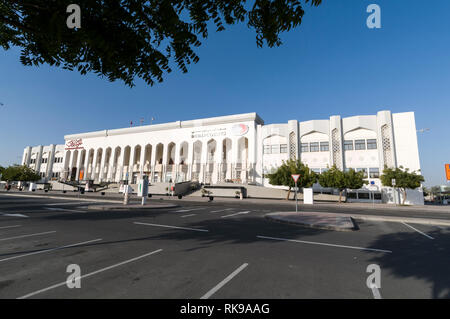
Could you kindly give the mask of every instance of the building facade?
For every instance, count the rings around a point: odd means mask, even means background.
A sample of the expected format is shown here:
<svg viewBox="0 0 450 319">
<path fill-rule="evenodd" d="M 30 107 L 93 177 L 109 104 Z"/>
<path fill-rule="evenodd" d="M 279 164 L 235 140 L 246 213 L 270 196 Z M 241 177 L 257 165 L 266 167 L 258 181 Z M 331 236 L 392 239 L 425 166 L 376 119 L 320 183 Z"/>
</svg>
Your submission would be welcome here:
<svg viewBox="0 0 450 319">
<path fill-rule="evenodd" d="M 299 159 L 319 174 L 334 165 L 343 170 L 352 168 L 364 172 L 369 183 L 364 189 L 349 193 L 349 199 L 359 200 L 396 201 L 394 192 L 381 186 L 379 177 L 385 165 L 391 167 L 404 166 L 412 171 L 420 170 L 420 166 L 414 112 L 392 113 L 388 111 L 381 111 L 374 115 L 348 117 L 332 116 L 328 119 L 305 121 L 290 120 L 286 123 L 265 125 L 263 120 L 255 113 L 251 113 L 117 129 L 75 134 L 65 136 L 65 145 L 29 147 L 24 149 L 23 163 L 29 165 L 40 173 L 44 180 L 61 179 L 78 181 L 91 180 L 98 182 L 118 182 L 126 180 L 133 184 L 145 174 L 152 183 L 165 182 L 179 182 L 191 180 L 212 184 L 231 182 L 271 187 L 264 175 L 273 171 L 286 159 Z M 423 195 L 420 190 L 408 191 L 408 202 L 423 205 Z M 314 189 L 322 191 L 319 184 Z"/>
</svg>

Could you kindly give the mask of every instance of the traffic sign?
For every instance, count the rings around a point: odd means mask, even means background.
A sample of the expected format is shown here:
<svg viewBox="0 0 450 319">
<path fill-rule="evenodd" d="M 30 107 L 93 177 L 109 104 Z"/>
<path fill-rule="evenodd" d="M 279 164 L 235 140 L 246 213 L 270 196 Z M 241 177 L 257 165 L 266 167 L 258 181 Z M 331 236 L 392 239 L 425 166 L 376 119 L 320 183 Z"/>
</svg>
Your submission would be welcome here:
<svg viewBox="0 0 450 319">
<path fill-rule="evenodd" d="M 445 164 L 446 177 L 447 181 L 450 181 L 450 164 Z"/>
<path fill-rule="evenodd" d="M 294 180 L 295 184 L 297 182 L 300 176 L 300 174 L 293 174 L 291 175 Z"/>
<path fill-rule="evenodd" d="M 392 179 L 391 183 L 392 181 L 392 186 L 395 186 L 396 184 L 396 179 Z"/>
</svg>

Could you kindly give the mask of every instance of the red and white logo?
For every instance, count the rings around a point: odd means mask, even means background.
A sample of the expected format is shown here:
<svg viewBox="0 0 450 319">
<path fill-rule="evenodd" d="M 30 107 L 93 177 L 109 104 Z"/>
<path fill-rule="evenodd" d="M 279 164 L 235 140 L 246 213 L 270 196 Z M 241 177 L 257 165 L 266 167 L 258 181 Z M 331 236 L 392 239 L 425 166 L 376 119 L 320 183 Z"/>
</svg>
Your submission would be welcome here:
<svg viewBox="0 0 450 319">
<path fill-rule="evenodd" d="M 70 140 L 66 142 L 66 150 L 75 149 L 82 149 L 82 139 L 76 139 L 74 140 Z"/>
<path fill-rule="evenodd" d="M 248 132 L 249 128 L 247 125 L 243 124 L 234 124 L 231 130 L 233 135 L 237 136 L 241 136 L 246 134 Z"/>
<path fill-rule="evenodd" d="M 291 175 L 294 180 L 295 184 L 297 182 L 300 176 L 299 174 L 293 174 Z"/>
</svg>

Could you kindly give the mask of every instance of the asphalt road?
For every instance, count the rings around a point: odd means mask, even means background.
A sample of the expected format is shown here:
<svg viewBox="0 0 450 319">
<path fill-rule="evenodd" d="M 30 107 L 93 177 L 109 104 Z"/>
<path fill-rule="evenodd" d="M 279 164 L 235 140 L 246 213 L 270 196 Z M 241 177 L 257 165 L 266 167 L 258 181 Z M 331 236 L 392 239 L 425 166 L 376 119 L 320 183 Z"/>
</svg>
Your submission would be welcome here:
<svg viewBox="0 0 450 319">
<path fill-rule="evenodd" d="M 450 227 L 406 224 L 389 222 L 358 222 L 359 231 L 341 232 L 313 229 L 271 222 L 264 218 L 264 214 L 281 210 L 292 210 L 292 206 L 280 204 L 207 201 L 200 202 L 178 200 L 179 208 L 143 211 L 88 211 L 86 207 L 89 203 L 60 199 L 11 197 L 1 195 L 0 203 L 0 298 L 255 298 L 450 298 Z M 368 289 L 366 282 L 368 276 L 367 267 L 372 264 L 380 265 L 381 272 L 381 289 Z M 73 264 L 79 265 L 81 272 L 81 288 L 69 288 L 65 283 L 70 274 L 66 268 Z M 322 205 L 320 209 L 332 211 L 334 206 Z M 418 210 L 417 214 L 429 214 Z"/>
</svg>

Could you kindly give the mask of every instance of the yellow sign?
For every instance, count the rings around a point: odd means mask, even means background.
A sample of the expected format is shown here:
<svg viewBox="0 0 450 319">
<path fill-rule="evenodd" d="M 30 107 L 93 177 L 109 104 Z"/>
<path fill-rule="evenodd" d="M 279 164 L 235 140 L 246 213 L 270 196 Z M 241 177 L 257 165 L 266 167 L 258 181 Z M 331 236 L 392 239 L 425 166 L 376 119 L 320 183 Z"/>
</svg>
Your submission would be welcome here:
<svg viewBox="0 0 450 319">
<path fill-rule="evenodd" d="M 445 164 L 446 177 L 447 181 L 450 181 L 450 164 Z"/>
</svg>

